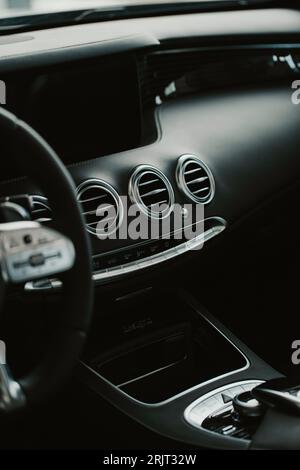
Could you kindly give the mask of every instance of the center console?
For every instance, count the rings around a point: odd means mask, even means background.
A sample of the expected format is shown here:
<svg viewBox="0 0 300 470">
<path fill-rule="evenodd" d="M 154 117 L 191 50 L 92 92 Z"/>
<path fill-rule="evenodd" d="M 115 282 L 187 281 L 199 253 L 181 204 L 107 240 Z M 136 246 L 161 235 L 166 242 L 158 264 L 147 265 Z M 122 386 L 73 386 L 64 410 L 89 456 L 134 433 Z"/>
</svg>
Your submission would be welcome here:
<svg viewBox="0 0 300 470">
<path fill-rule="evenodd" d="M 124 334 L 128 339 L 121 342 L 113 331 L 108 332 L 111 339 L 111 348 L 102 352 L 92 351 L 87 360 L 89 366 L 113 385 L 131 397 L 145 403 L 160 403 L 171 399 L 202 383 L 210 381 L 216 377 L 229 376 L 237 371 L 246 369 L 249 365 L 248 359 L 208 321 L 202 317 L 197 317 L 189 306 L 178 298 L 176 303 L 181 315 L 175 316 L 164 324 L 159 322 L 157 315 L 153 314 L 157 308 L 158 298 L 149 298 L 143 309 L 144 319 L 136 320 L 124 327 Z M 169 308 L 173 310 L 174 304 L 171 298 Z M 144 330 L 142 335 L 138 330 Z"/>
<path fill-rule="evenodd" d="M 206 447 L 245 449 L 250 446 L 252 435 L 258 424 L 258 420 L 245 419 L 239 414 L 236 399 L 267 380 L 277 378 L 281 375 L 258 357 L 234 336 L 186 292 L 158 291 L 148 289 L 117 299 L 110 307 L 110 316 L 93 329 L 91 340 L 78 370 L 79 378 L 96 392 L 124 412 L 147 427 L 170 438 L 194 445 Z M 254 404 L 249 400 L 243 408 Z"/>
</svg>

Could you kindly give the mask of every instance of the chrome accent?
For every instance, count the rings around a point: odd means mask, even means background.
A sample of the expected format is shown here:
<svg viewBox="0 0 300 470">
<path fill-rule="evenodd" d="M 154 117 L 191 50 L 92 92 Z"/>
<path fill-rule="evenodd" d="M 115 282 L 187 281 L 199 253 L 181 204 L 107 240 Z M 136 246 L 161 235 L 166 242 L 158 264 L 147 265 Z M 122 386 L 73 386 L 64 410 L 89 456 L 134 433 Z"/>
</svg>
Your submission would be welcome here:
<svg viewBox="0 0 300 470">
<path fill-rule="evenodd" d="M 173 189 L 171 184 L 167 177 L 158 169 L 149 165 L 140 165 L 135 169 L 130 178 L 128 190 L 129 196 L 132 202 L 137 205 L 141 212 L 154 219 L 161 219 L 169 216 L 173 209 L 175 198 Z M 144 197 L 161 193 L 167 191 L 168 196 L 167 200 L 160 201 L 156 204 L 168 203 L 168 207 L 162 211 L 151 210 L 151 207 L 145 205 L 143 198 Z M 165 187 L 163 188 L 153 190 L 141 195 L 140 192 L 139 187 L 147 185 L 161 180 Z M 146 182 L 140 183 L 140 179 L 147 174 L 153 175 L 154 179 Z"/>
<path fill-rule="evenodd" d="M 38 195 L 32 195 L 28 197 L 30 197 L 31 211 L 32 215 L 37 215 L 38 212 L 48 211 L 51 213 L 52 211 L 49 205 L 48 200 L 46 197 Z M 41 217 L 43 218 L 38 217 L 33 219 L 38 222 L 47 222 L 53 220 L 49 217 Z"/>
<path fill-rule="evenodd" d="M 219 217 L 212 217 L 205 220 L 214 221 L 216 225 L 210 228 L 196 237 L 175 247 L 169 249 L 162 252 L 127 264 L 96 272 L 93 275 L 93 279 L 97 285 L 103 281 L 104 281 L 129 274 L 139 270 L 148 268 L 177 257 L 178 256 L 195 249 L 225 230 L 227 224 L 225 220 Z M 41 291 L 47 289 L 58 289 L 62 287 L 61 281 L 57 280 L 51 280 L 50 278 L 48 286 L 42 287 L 40 280 L 38 284 L 30 282 L 25 284 L 24 290 L 28 292 Z"/>
<path fill-rule="evenodd" d="M 116 207 L 116 217 L 110 218 L 117 223 L 111 223 L 110 226 L 113 229 L 105 231 L 105 235 L 110 235 L 116 232 L 120 226 L 122 222 L 123 218 L 123 207 L 121 199 L 118 193 L 113 186 L 106 182 L 102 180 L 94 178 L 86 180 L 77 187 L 76 192 L 77 199 L 79 203 L 94 201 L 102 199 L 106 195 L 101 195 L 97 197 L 94 197 L 86 199 L 81 199 L 85 192 L 91 189 L 97 189 L 108 192 L 106 193 L 114 199 L 115 205 L 110 204 L 106 207 Z M 86 228 L 89 233 L 93 235 L 100 235 L 103 233 L 92 226 L 96 225 L 97 227 L 99 221 L 94 221 L 96 222 L 85 223 Z M 96 210 L 92 211 L 82 212 L 83 216 L 91 214 L 96 214 Z M 107 217 L 105 220 L 108 221 Z"/>
<path fill-rule="evenodd" d="M 225 411 L 229 411 L 233 409 L 232 402 L 225 403 L 222 399 L 222 392 L 232 398 L 236 395 L 243 392 L 251 390 L 258 385 L 265 381 L 259 380 L 245 380 L 243 381 L 237 382 L 225 385 L 209 392 L 199 398 L 190 404 L 184 411 L 184 417 L 187 422 L 197 428 L 202 429 L 202 422 L 213 413 Z"/>
<path fill-rule="evenodd" d="M 215 192 L 215 184 L 213 175 L 211 171 L 207 165 L 200 159 L 196 156 L 192 154 L 185 154 L 179 157 L 176 170 L 176 178 L 177 184 L 179 188 L 188 198 L 197 203 L 207 204 L 213 199 Z M 193 192 L 189 187 L 190 184 L 197 182 L 202 182 L 207 180 L 205 179 L 209 180 L 209 187 L 200 189 Z M 205 176 L 199 177 L 191 181 L 187 182 L 185 178 L 185 175 L 194 173 L 203 170 L 206 174 Z M 194 163 L 199 165 L 199 170 L 195 169 L 185 172 L 185 167 L 190 163 Z M 208 195 L 204 197 L 198 196 L 196 195 L 199 194 L 206 189 L 210 190 Z"/>
<path fill-rule="evenodd" d="M 174 362 L 171 362 L 166 365 L 156 369 L 152 370 L 151 371 L 138 376 L 121 383 L 118 383 L 117 387 L 120 388 L 124 387 L 137 381 L 143 379 L 147 377 L 150 377 L 154 375 L 159 372 L 161 372 L 170 368 L 177 364 L 178 364 L 186 357 L 182 357 L 184 358 L 178 360 Z"/>
<path fill-rule="evenodd" d="M 5 412 L 14 410 L 22 407 L 26 403 L 26 398 L 18 382 L 13 379 L 8 368 L 6 364 L 0 364 L 0 410 Z"/>
</svg>

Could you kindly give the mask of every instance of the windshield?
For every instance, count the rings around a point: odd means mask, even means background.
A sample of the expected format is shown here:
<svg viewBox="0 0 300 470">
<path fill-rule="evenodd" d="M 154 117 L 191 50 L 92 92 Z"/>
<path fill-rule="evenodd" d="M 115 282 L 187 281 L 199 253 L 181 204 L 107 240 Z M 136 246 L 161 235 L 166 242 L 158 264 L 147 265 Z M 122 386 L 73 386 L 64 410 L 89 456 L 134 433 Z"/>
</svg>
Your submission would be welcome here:
<svg viewBox="0 0 300 470">
<path fill-rule="evenodd" d="M 0 0 L 0 34 L 3 35 L 11 33 L 59 26 L 64 25 L 111 20 L 111 19 L 132 18 L 142 16 L 159 16 L 165 14 L 171 14 L 186 13 L 233 9 L 245 9 L 255 7 L 264 7 L 274 2 L 274 0 Z"/>
<path fill-rule="evenodd" d="M 0 17 L 21 14 L 27 14 L 49 12 L 57 11 L 58 12 L 78 9 L 78 10 L 94 8 L 99 8 L 117 4 L 121 5 L 149 3 L 166 3 L 165 0 L 89 0 L 0 0 Z M 202 3 L 229 3 L 228 0 L 194 0 L 195 2 Z M 245 0 L 244 1 L 236 0 L 236 4 L 244 4 L 251 3 L 251 1 Z M 176 3 L 177 0 L 172 0 L 172 3 Z M 190 2 L 192 0 L 185 0 Z"/>
</svg>

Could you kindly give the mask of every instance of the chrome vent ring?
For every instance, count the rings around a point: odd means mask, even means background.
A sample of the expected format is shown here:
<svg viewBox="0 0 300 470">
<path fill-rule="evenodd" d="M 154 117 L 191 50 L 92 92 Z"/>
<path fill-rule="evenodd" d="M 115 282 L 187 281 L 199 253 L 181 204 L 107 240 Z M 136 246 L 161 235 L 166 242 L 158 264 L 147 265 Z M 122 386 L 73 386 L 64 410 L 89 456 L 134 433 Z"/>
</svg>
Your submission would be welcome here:
<svg viewBox="0 0 300 470">
<path fill-rule="evenodd" d="M 111 185 L 104 181 L 99 179 L 89 179 L 79 185 L 76 191 L 77 199 L 81 206 L 83 215 L 85 219 L 86 228 L 89 233 L 100 237 L 110 235 L 118 230 L 123 218 L 123 207 L 121 199 L 118 193 Z"/>
<path fill-rule="evenodd" d="M 132 203 L 136 204 L 140 210 L 142 212 L 151 218 L 159 219 L 167 217 L 172 212 L 174 205 L 174 192 L 170 182 L 166 176 L 161 171 L 154 167 L 147 165 L 139 165 L 134 171 L 130 178 L 128 191 Z"/>
<path fill-rule="evenodd" d="M 181 156 L 178 160 L 176 171 L 176 179 L 179 189 L 188 197 L 193 201 L 197 203 L 208 204 L 212 199 L 215 192 L 215 184 L 213 174 L 206 164 L 195 155 L 186 154 Z"/>
</svg>

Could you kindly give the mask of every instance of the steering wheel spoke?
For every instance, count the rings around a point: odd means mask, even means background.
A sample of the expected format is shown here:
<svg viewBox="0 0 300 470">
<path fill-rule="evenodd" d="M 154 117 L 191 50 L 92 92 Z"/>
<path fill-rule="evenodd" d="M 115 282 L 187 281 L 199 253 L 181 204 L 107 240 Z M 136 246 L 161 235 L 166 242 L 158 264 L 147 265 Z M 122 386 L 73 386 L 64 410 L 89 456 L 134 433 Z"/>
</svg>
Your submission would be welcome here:
<svg viewBox="0 0 300 470">
<path fill-rule="evenodd" d="M 62 272 L 69 270 L 74 265 L 75 259 L 75 252 L 73 244 L 71 240 L 57 231 L 32 221 L 20 221 L 0 224 L 0 254 L 2 277 L 5 282 L 20 283 L 35 279 L 56 275 Z"/>
</svg>

